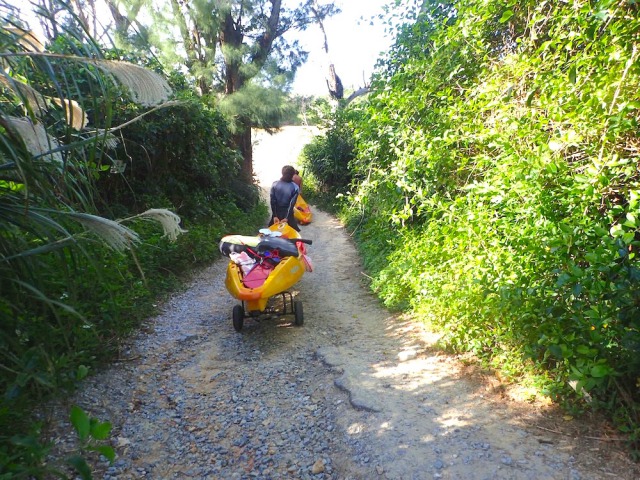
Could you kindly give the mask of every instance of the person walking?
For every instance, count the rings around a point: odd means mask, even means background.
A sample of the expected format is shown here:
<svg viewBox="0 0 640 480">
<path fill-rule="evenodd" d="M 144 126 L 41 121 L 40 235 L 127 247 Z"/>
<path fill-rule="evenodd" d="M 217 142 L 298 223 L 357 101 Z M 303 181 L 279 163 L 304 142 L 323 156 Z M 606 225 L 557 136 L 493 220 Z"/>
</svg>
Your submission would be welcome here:
<svg viewBox="0 0 640 480">
<path fill-rule="evenodd" d="M 269 226 L 282 220 L 286 220 L 291 227 L 300 232 L 300 230 L 294 215 L 294 207 L 299 194 L 299 188 L 297 184 L 292 181 L 295 174 L 295 168 L 289 165 L 285 165 L 282 169 L 282 177 L 272 185 L 270 193 L 270 202 L 272 215 Z"/>
<path fill-rule="evenodd" d="M 295 168 L 294 173 L 292 180 L 293 182 L 298 185 L 299 189 L 299 193 L 301 196 L 302 192 L 302 178 L 300 175 L 298 170 L 296 169 Z"/>
</svg>

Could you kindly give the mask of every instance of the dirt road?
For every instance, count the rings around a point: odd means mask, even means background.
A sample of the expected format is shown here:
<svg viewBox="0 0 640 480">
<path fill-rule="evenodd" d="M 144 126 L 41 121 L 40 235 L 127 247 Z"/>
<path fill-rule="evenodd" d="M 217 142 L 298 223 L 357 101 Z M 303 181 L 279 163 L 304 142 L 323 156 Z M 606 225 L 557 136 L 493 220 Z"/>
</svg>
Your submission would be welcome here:
<svg viewBox="0 0 640 480">
<path fill-rule="evenodd" d="M 315 269 L 305 275 L 293 291 L 304 304 L 304 327 L 294 327 L 289 316 L 256 321 L 247 319 L 241 333 L 234 332 L 231 321 L 232 299 L 224 287 L 225 258 L 198 275 L 188 289 L 166 304 L 161 315 L 150 320 L 124 354 L 125 360 L 91 379 L 74 400 L 100 419 L 108 419 L 114 424 L 112 441 L 120 455 L 114 466 L 102 465 L 96 477 L 112 479 L 151 478 L 256 479 L 573 479 L 640 479 L 639 471 L 625 456 L 621 446 L 605 434 L 582 429 L 578 420 L 568 421 L 550 408 L 514 400 L 489 377 L 469 376 L 470 368 L 433 347 L 434 336 L 409 319 L 399 318 L 382 309 L 363 283 L 362 269 L 350 236 L 336 219 L 316 209 L 313 223 L 303 228 L 302 235 L 314 241 L 309 250 Z M 265 142 L 255 150 L 260 180 L 268 185 L 284 163 L 294 163 L 297 148 L 288 136 L 284 143 L 273 142 L 266 158 Z M 70 435 L 60 438 L 61 445 L 70 442 Z"/>
</svg>

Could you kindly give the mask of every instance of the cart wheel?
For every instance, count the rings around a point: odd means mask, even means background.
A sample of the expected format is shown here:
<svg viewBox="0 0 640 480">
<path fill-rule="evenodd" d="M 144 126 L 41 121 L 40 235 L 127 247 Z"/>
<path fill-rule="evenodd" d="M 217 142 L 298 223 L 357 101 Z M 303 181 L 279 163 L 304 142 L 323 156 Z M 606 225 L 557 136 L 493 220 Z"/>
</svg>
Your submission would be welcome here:
<svg viewBox="0 0 640 480">
<path fill-rule="evenodd" d="M 234 329 L 238 332 L 242 331 L 244 316 L 244 307 L 241 305 L 234 305 L 232 313 L 233 323 Z"/>
<path fill-rule="evenodd" d="M 294 304 L 295 325 L 300 326 L 302 326 L 304 322 L 303 313 L 303 305 L 301 301 L 295 301 Z"/>
</svg>

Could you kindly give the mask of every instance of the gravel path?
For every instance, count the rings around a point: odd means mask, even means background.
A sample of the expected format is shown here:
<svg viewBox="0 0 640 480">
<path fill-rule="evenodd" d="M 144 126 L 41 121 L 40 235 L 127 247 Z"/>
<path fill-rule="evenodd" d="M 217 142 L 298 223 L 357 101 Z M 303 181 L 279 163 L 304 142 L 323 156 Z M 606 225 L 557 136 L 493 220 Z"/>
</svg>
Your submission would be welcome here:
<svg viewBox="0 0 640 480">
<path fill-rule="evenodd" d="M 409 319 L 393 316 L 381 308 L 362 283 L 362 270 L 350 237 L 334 218 L 315 209 L 313 224 L 303 227 L 303 236 L 315 242 L 309 249 L 316 270 L 305 275 L 293 291 L 304 304 L 305 325 L 296 328 L 291 317 L 268 318 L 258 322 L 246 318 L 242 333 L 234 332 L 230 314 L 235 301 L 224 288 L 225 259 L 216 262 L 195 277 L 191 285 L 164 305 L 162 314 L 149 320 L 123 352 L 121 361 L 91 378 L 72 400 L 96 417 L 113 422 L 113 439 L 119 457 L 112 467 L 102 461 L 94 478 L 113 479 L 405 479 L 640 479 L 639 471 L 625 456 L 617 443 L 588 438 L 577 421 L 567 422 L 551 408 L 517 401 L 488 377 L 470 376 L 462 362 L 433 348 L 434 336 Z M 66 450 L 72 442 L 69 425 L 62 420 L 56 428 L 59 450 Z"/>
</svg>

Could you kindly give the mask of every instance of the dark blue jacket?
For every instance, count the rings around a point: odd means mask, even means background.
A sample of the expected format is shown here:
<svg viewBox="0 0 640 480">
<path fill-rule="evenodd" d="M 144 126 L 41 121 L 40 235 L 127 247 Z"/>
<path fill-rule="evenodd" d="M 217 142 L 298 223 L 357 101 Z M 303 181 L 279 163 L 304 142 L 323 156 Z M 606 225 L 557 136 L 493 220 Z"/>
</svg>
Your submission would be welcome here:
<svg viewBox="0 0 640 480">
<path fill-rule="evenodd" d="M 273 183 L 270 194 L 270 202 L 273 215 L 281 219 L 288 219 L 293 216 L 294 208 L 299 192 L 299 188 L 295 183 L 279 180 Z"/>
</svg>

